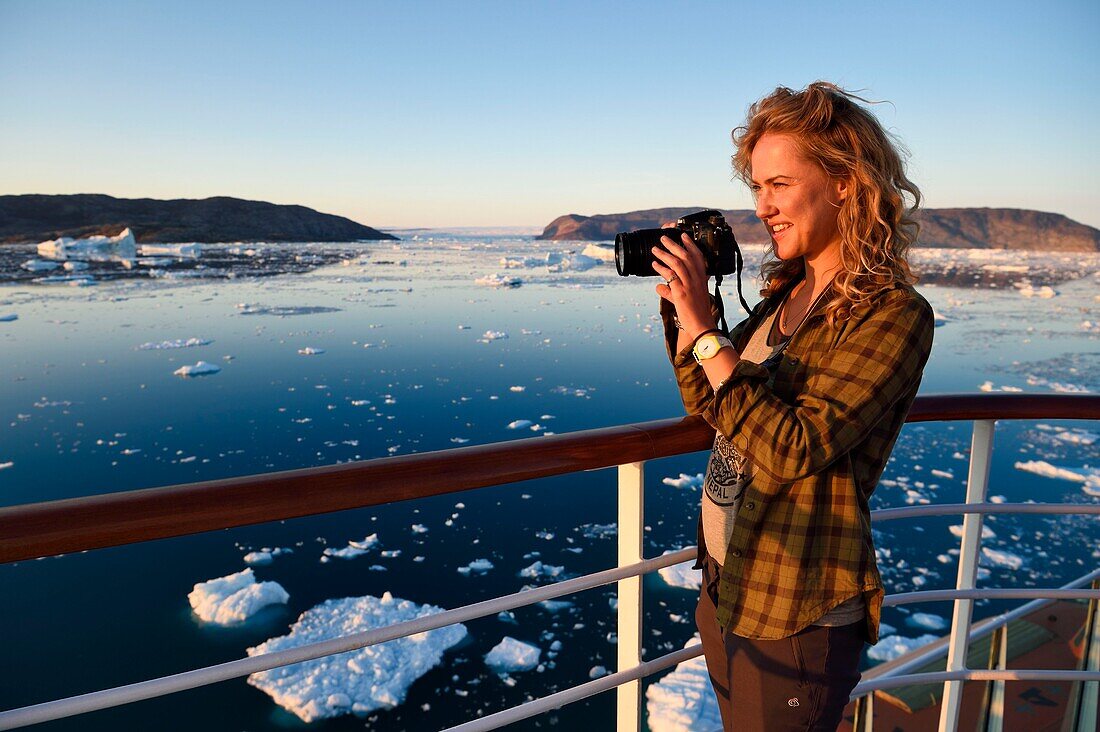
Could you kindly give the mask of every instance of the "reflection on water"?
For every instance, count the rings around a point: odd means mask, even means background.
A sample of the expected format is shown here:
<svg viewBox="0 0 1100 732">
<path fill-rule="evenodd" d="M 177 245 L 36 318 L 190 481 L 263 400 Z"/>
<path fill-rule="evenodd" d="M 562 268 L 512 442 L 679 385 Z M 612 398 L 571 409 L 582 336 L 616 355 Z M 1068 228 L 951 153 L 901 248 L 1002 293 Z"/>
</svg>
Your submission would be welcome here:
<svg viewBox="0 0 1100 732">
<path fill-rule="evenodd" d="M 677 415 L 681 408 L 661 340 L 652 280 L 618 278 L 612 265 L 563 255 L 570 243 L 420 232 L 417 241 L 268 249 L 225 257 L 288 263 L 295 273 L 256 277 L 253 263 L 239 266 L 209 247 L 199 261 L 158 265 L 167 275 L 112 279 L 84 287 L 11 284 L 0 289 L 0 417 L 0 501 L 6 505 L 518 439 Z M 6 708 L 244 656 L 246 648 L 281 634 L 304 611 L 330 598 L 392 595 L 450 608 L 551 579 L 519 575 L 537 561 L 575 575 L 614 564 L 614 532 L 589 530 L 615 522 L 614 472 L 608 470 L 413 502 L 0 567 L 2 627 L 21 629 L 5 643 L 5 667 L 21 669 L 0 684 L 0 706 Z M 913 259 L 930 281 L 985 282 L 983 286 L 920 285 L 942 320 L 921 393 L 1007 389 L 1038 393 L 1100 389 L 1096 256 L 1035 255 L 920 251 Z M 578 594 L 567 608 L 534 607 L 468 624 L 469 637 L 409 690 L 403 705 L 365 718 L 369 729 L 435 729 L 585 680 L 594 666 L 615 667 L 613 589 Z M 1051 587 L 1095 567 L 1100 534 L 1093 519 L 990 516 L 983 583 Z M 1040 461 L 1072 470 L 1098 463 L 1100 442 L 1072 423 L 999 423 L 990 492 L 1009 501 L 1056 499 L 1095 501 L 1078 482 L 1045 477 L 1016 465 Z M 165 729 L 270 729 L 302 725 L 241 680 L 45 727 L 51 729 L 142 729 L 152 717 Z M 969 444 L 968 423 L 905 427 L 873 506 L 963 500 Z M 885 524 L 875 532 L 884 576 L 892 592 L 953 585 L 956 568 L 955 518 Z M 278 582 L 291 596 L 285 606 L 270 607 L 242 626 L 223 628 L 200 624 L 186 601 L 193 584 L 242 571 L 246 553 L 278 547 L 294 549 L 254 568 L 257 580 Z M 646 555 L 693 543 L 699 487 L 688 479 L 703 469 L 704 454 L 648 463 Z M 692 632 L 693 594 L 646 578 L 645 643 L 649 658 L 681 647 Z M 510 686 L 482 660 L 506 635 L 556 652 L 540 671 L 516 673 Z M 608 726 L 615 702 L 605 695 L 522 725 Z M 919 637 L 947 608 L 941 605 L 889 610 L 883 619 L 903 637 Z M 374 533 L 389 556 L 320 560 Z M 745 297 L 752 303 L 760 248 L 746 247 Z M 202 361 L 221 367 L 210 376 L 182 378 L 173 372 Z M 317 724 L 327 729 L 362 728 L 365 720 L 345 717 Z M 519 278 L 519 287 L 490 287 L 493 278 Z"/>
</svg>

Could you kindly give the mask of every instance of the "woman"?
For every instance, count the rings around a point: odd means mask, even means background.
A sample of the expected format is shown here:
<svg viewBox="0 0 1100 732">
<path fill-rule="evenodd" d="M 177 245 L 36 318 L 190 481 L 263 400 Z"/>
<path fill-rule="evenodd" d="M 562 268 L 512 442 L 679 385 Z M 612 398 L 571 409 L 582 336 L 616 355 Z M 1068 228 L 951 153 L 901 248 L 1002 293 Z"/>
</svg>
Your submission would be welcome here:
<svg viewBox="0 0 1100 732">
<path fill-rule="evenodd" d="M 717 432 L 705 479 L 699 535 L 703 587 L 696 617 L 725 730 L 835 730 L 855 683 L 864 642 L 877 643 L 883 590 L 870 529 L 869 502 L 918 388 L 931 347 L 934 322 L 931 306 L 911 286 L 916 280 L 905 259 L 918 227 L 911 217 L 921 199 L 917 187 L 907 179 L 899 148 L 858 98 L 831 84 L 818 81 L 798 93 L 782 87 L 750 107 L 747 123 L 733 132 L 735 172 L 755 192 L 756 214 L 769 230 L 774 258 L 762 264 L 763 300 L 728 335 L 718 331 L 702 255 L 686 234 L 678 243 L 665 236 L 654 252 L 667 344 L 687 412 L 701 414 Z"/>
</svg>

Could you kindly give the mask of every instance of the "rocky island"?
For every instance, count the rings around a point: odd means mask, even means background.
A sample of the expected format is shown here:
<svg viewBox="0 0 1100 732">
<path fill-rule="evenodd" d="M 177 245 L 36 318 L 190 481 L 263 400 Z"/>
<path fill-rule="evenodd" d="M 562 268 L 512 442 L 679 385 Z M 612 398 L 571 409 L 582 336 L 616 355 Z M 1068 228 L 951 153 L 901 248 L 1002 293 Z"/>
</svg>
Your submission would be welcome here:
<svg viewBox="0 0 1100 732">
<path fill-rule="evenodd" d="M 30 243 L 62 237 L 115 236 L 128 227 L 134 231 L 138 242 L 178 243 L 183 242 L 344 242 L 374 240 L 396 240 L 393 236 L 343 217 L 319 212 L 303 206 L 283 205 L 225 197 L 165 200 L 151 199 L 124 199 L 98 194 L 49 195 L 0 195 L 0 243 Z"/>
<path fill-rule="evenodd" d="M 963 248 L 1052 251 L 1100 252 L 1100 230 L 1074 221 L 1063 215 L 1023 209 L 993 208 L 934 208 L 921 210 L 918 215 L 921 226 L 917 246 L 933 248 Z M 685 214 L 707 208 L 706 206 L 660 208 L 623 213 L 587 216 L 571 214 L 554 219 L 538 238 L 544 240 L 577 240 L 600 241 L 613 240 L 618 232 L 658 227 L 661 223 L 677 219 Z M 764 244 L 769 237 L 760 221 L 750 209 L 722 211 L 738 241 L 747 244 Z"/>
</svg>

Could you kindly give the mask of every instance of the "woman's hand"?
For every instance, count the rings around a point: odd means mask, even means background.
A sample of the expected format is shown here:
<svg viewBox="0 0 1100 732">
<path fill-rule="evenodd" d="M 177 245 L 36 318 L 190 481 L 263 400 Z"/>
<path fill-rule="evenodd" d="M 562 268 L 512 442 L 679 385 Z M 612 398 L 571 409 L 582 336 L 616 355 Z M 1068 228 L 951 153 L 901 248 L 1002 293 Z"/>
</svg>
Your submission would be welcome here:
<svg viewBox="0 0 1100 732">
<path fill-rule="evenodd" d="M 653 268 L 666 282 L 655 287 L 659 296 L 673 305 L 685 333 L 693 339 L 704 332 L 715 327 L 708 290 L 709 278 L 706 272 L 706 263 L 702 253 L 687 233 L 683 233 L 679 244 L 667 235 L 661 238 L 662 247 L 653 247 L 652 252 L 657 261 L 653 262 Z"/>
</svg>

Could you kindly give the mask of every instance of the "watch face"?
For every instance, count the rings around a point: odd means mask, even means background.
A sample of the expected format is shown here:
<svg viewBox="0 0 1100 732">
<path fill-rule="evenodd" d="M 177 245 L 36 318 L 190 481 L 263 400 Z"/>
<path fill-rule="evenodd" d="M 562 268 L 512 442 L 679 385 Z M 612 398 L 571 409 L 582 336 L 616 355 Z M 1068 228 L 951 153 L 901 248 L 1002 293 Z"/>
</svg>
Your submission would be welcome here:
<svg viewBox="0 0 1100 732">
<path fill-rule="evenodd" d="M 708 358 L 712 356 L 718 349 L 718 344 L 716 336 L 707 336 L 699 341 L 698 345 L 698 349 L 700 356 Z"/>
</svg>

